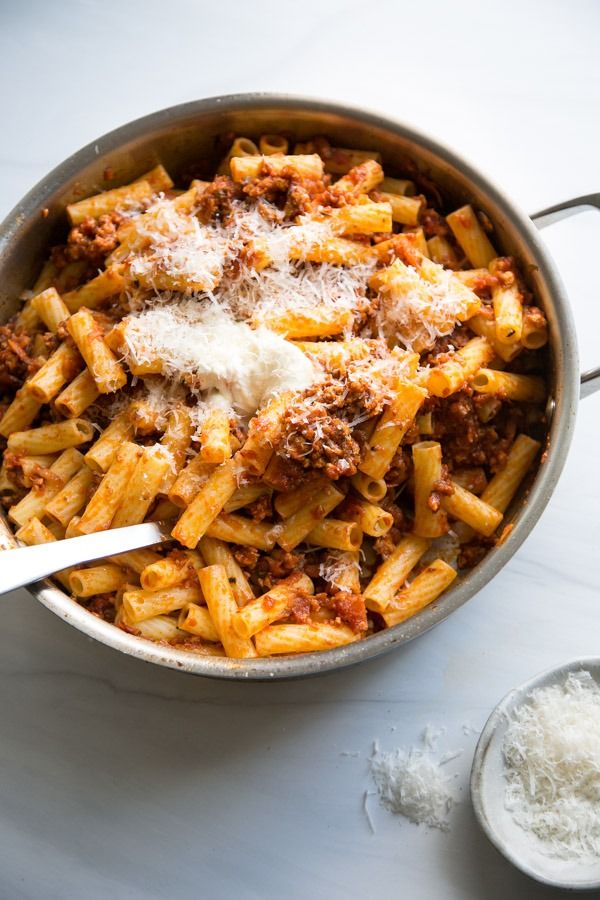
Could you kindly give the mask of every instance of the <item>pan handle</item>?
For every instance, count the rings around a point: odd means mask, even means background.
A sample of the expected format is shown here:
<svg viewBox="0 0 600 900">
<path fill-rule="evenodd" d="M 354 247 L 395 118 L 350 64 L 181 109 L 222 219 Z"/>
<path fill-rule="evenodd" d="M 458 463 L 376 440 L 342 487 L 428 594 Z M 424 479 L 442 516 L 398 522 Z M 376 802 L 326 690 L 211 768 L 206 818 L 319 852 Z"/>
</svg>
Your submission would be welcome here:
<svg viewBox="0 0 600 900">
<path fill-rule="evenodd" d="M 594 193 L 567 200 L 552 206 L 532 215 L 531 218 L 538 228 L 542 229 L 563 219 L 578 214 L 588 208 L 597 208 L 600 212 L 600 193 Z M 600 367 L 582 373 L 580 395 L 582 399 L 600 390 Z"/>
</svg>

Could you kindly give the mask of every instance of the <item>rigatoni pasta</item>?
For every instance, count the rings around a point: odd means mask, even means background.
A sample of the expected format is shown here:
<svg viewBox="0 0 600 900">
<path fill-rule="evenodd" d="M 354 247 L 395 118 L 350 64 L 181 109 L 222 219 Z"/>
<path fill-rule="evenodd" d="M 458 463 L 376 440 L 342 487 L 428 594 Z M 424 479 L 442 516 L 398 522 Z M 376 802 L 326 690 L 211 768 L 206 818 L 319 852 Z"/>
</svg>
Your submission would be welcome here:
<svg viewBox="0 0 600 900">
<path fill-rule="evenodd" d="M 477 208 L 438 209 L 430 185 L 413 171 L 388 170 L 377 150 L 334 147 L 322 136 L 297 144 L 287 134 L 236 135 L 220 153 L 215 178 L 176 185 L 162 164 L 130 182 L 69 205 L 66 242 L 54 248 L 19 313 L 0 333 L 0 435 L 6 444 L 0 469 L 0 496 L 24 543 L 40 543 L 148 521 L 170 521 L 172 541 L 162 547 L 129 552 L 57 575 L 60 584 L 90 611 L 147 640 L 164 642 L 200 653 L 241 659 L 326 650 L 362 639 L 420 613 L 497 541 L 512 499 L 541 454 L 548 389 L 542 348 L 549 338 L 546 319 L 515 260 L 502 255 L 492 226 Z"/>
<path fill-rule="evenodd" d="M 234 625 L 237 612 L 237 605 L 224 567 L 220 565 L 211 565 L 198 570 L 198 576 L 211 618 L 218 636 L 228 656 L 236 658 L 251 658 L 257 655 L 255 647 L 251 640 L 247 637 L 241 636 Z"/>
<path fill-rule="evenodd" d="M 142 453 L 142 448 L 131 442 L 126 442 L 118 450 L 112 463 L 97 489 L 89 501 L 79 521 L 78 526 L 80 532 L 88 534 L 109 528 L 116 513 L 126 495 L 127 487 L 133 474 L 138 459 Z"/>
<path fill-rule="evenodd" d="M 127 378 L 123 368 L 107 345 L 91 312 L 83 306 L 67 320 L 67 328 L 86 363 L 100 393 L 112 393 L 125 385 Z"/>
</svg>

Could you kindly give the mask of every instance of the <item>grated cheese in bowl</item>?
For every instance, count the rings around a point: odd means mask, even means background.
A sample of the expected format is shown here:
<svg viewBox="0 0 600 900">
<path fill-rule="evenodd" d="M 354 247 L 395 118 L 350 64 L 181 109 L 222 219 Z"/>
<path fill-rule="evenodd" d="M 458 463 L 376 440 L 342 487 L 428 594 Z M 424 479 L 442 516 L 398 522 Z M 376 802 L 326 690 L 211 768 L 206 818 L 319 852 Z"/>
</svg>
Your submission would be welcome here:
<svg viewBox="0 0 600 900">
<path fill-rule="evenodd" d="M 569 674 L 564 683 L 536 689 L 528 696 L 527 701 L 513 711 L 503 742 L 506 780 L 505 805 L 517 824 L 540 839 L 542 853 L 567 860 L 588 860 L 600 857 L 600 687 L 586 670 Z"/>
</svg>

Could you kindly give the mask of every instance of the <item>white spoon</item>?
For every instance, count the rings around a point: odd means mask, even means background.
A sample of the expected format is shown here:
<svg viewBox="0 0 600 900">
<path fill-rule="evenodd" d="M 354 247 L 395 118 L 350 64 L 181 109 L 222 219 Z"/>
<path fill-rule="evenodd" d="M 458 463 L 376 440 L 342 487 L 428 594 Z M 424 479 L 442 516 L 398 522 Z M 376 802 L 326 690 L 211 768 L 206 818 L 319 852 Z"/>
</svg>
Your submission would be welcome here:
<svg viewBox="0 0 600 900">
<path fill-rule="evenodd" d="M 503 743 L 512 710 L 523 704 L 534 689 L 564 683 L 569 673 L 585 670 L 600 684 L 600 658 L 584 658 L 543 673 L 508 693 L 495 708 L 484 727 L 477 745 L 472 766 L 470 786 L 473 806 L 478 821 L 489 840 L 509 861 L 526 874 L 542 883 L 569 890 L 590 890 L 600 888 L 600 859 L 591 863 L 550 857 L 542 852 L 542 843 L 533 833 L 527 832 L 518 825 L 504 805 L 506 781 L 504 776 Z"/>
</svg>

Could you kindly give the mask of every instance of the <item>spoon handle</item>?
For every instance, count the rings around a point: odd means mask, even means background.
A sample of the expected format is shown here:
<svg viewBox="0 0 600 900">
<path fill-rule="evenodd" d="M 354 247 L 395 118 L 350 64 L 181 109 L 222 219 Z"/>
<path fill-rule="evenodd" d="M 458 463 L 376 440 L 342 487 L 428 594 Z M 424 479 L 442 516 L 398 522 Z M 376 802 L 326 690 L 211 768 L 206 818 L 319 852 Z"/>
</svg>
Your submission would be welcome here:
<svg viewBox="0 0 600 900">
<path fill-rule="evenodd" d="M 44 544 L 7 550 L 0 553 L 0 595 L 43 578 L 58 571 L 90 561 L 171 540 L 170 530 L 173 523 L 152 522 L 105 531 Z"/>
</svg>

